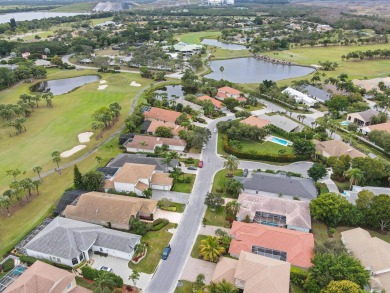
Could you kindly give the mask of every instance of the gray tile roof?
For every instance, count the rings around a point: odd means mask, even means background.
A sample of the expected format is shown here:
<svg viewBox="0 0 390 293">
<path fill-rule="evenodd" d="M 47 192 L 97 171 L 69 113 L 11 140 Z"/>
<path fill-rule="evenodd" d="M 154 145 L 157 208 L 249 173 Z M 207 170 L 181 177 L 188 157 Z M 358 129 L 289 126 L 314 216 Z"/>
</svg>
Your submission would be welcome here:
<svg viewBox="0 0 390 293">
<path fill-rule="evenodd" d="M 78 256 L 81 252 L 89 249 L 93 244 L 104 247 L 128 253 L 132 252 L 136 244 L 142 236 L 137 235 L 108 229 L 101 226 L 82 222 L 66 218 L 57 217 L 29 242 L 23 247 L 26 249 L 66 259 L 71 259 Z"/>
<path fill-rule="evenodd" d="M 296 196 L 309 199 L 314 199 L 317 195 L 317 191 L 314 184 L 314 181 L 311 179 L 295 177 L 291 177 L 281 174 L 259 173 L 255 173 L 252 178 L 240 177 L 235 177 L 244 184 L 244 190 L 248 190 L 261 191 L 278 194 L 281 193 L 284 195 L 292 196 Z"/>
<path fill-rule="evenodd" d="M 371 109 L 368 109 L 368 110 L 360 112 L 357 113 L 367 122 L 370 121 L 373 116 L 375 116 L 379 114 L 380 113 L 376 111 Z"/>
<path fill-rule="evenodd" d="M 290 119 L 284 116 L 278 115 L 274 115 L 270 116 L 265 114 L 262 114 L 258 116 L 259 118 L 267 120 L 271 122 L 271 124 L 288 132 L 290 132 L 294 130 L 301 125 Z"/>
<path fill-rule="evenodd" d="M 106 166 L 109 167 L 114 167 L 118 168 L 123 167 L 125 163 L 141 164 L 148 165 L 152 165 L 156 166 L 156 170 L 159 171 L 167 171 L 167 165 L 163 163 L 163 158 L 146 157 L 146 155 L 128 154 L 119 154 Z M 179 161 L 177 159 L 173 159 L 170 163 L 169 165 L 172 169 L 173 168 L 177 166 Z"/>
<path fill-rule="evenodd" d="M 315 87 L 311 85 L 307 85 L 303 87 L 302 86 L 302 91 L 306 91 L 308 95 L 309 95 L 315 98 L 319 99 L 323 101 L 328 101 L 331 97 L 332 95 L 328 92 L 322 89 Z"/>
</svg>

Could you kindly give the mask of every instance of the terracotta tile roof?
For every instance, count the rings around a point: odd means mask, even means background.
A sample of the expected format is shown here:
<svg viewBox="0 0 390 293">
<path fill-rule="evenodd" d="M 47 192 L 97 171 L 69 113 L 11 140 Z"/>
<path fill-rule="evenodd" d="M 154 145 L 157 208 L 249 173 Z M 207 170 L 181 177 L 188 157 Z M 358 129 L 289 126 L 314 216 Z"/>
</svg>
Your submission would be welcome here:
<svg viewBox="0 0 390 293">
<path fill-rule="evenodd" d="M 198 100 L 204 101 L 208 100 L 212 102 L 215 107 L 219 109 L 223 107 L 221 101 L 218 101 L 218 100 L 206 95 L 203 96 L 197 98 L 200 99 Z"/>
<path fill-rule="evenodd" d="M 119 170 L 115 175 L 113 178 L 113 182 L 117 182 L 135 184 L 141 179 L 149 179 L 152 175 L 155 169 L 155 166 L 151 165 L 134 164 L 130 163 L 125 163 L 123 167 L 119 169 Z"/>
<path fill-rule="evenodd" d="M 287 253 L 287 261 L 296 266 L 306 268 L 310 267 L 312 265 L 310 260 L 314 255 L 314 239 L 313 234 L 300 232 L 286 229 L 267 226 L 255 223 L 245 223 L 234 221 L 230 232 L 233 238 L 230 245 L 229 253 L 233 255 L 239 255 L 241 251 L 252 252 L 252 246 L 258 246 L 276 250 L 282 251 Z"/>
<path fill-rule="evenodd" d="M 352 159 L 358 157 L 365 157 L 365 154 L 362 153 L 351 146 L 345 143 L 340 140 L 333 140 L 329 141 L 323 141 L 319 142 L 316 146 L 316 151 L 321 153 L 322 155 L 327 156 L 334 156 L 338 157 L 342 155 L 349 155 Z"/>
<path fill-rule="evenodd" d="M 383 123 L 374 125 L 367 126 L 371 131 L 376 130 L 382 131 L 386 131 L 386 132 L 390 133 L 390 122 L 385 122 L 387 123 Z"/>
<path fill-rule="evenodd" d="M 156 146 L 160 146 L 164 144 L 175 146 L 186 146 L 186 142 L 184 140 L 172 138 L 166 138 L 150 136 L 135 135 L 131 142 L 126 143 L 126 147 L 130 148 L 134 148 L 142 150 L 154 150 Z"/>
<path fill-rule="evenodd" d="M 255 126 L 259 128 L 262 128 L 270 124 L 270 121 L 263 119 L 260 118 L 255 116 L 250 116 L 245 119 L 241 120 L 240 123 L 243 123 L 251 126 Z"/>
<path fill-rule="evenodd" d="M 263 195 L 259 194 L 249 194 L 241 193 L 238 199 L 238 203 L 240 203 L 240 209 L 237 215 L 237 219 L 244 219 L 248 215 L 252 220 L 255 216 L 255 213 L 259 211 L 269 213 L 286 216 L 286 225 L 301 227 L 307 229 L 311 229 L 311 219 L 309 207 L 309 201 L 299 201 L 281 198 L 277 198 Z"/>
<path fill-rule="evenodd" d="M 241 93 L 240 91 L 230 87 L 226 86 L 221 88 L 220 89 L 219 87 L 218 92 L 234 95 L 240 95 Z"/>
<path fill-rule="evenodd" d="M 91 192 L 81 195 L 76 205 L 68 205 L 63 212 L 64 217 L 87 222 L 94 222 L 99 221 L 123 224 L 128 224 L 131 217 L 136 217 L 139 212 L 146 214 L 152 214 L 157 206 L 157 201 L 149 199 L 119 195 L 97 192 Z"/>
<path fill-rule="evenodd" d="M 172 185 L 173 183 L 173 178 L 169 177 L 169 174 L 167 173 L 154 173 L 152 176 L 151 180 L 151 184 L 160 185 Z"/>
<path fill-rule="evenodd" d="M 75 276 L 71 273 L 65 270 L 57 268 L 48 264 L 44 263 L 40 261 L 36 261 L 35 263 L 16 279 L 3 293 L 39 293 L 46 292 L 57 293 L 66 292 L 67 290 L 66 286 L 74 280 Z M 88 290 L 85 292 L 93 292 Z"/>
<path fill-rule="evenodd" d="M 154 134 L 157 128 L 161 126 L 164 126 L 172 129 L 172 131 L 173 135 L 178 136 L 180 130 L 184 130 L 184 127 L 181 126 L 174 123 L 161 121 L 153 120 L 150 124 L 147 130 L 147 132 Z"/>
<path fill-rule="evenodd" d="M 247 98 L 243 97 L 239 97 L 235 100 L 242 102 L 246 102 L 247 100 Z"/>
<path fill-rule="evenodd" d="M 229 97 L 224 93 L 220 92 L 219 91 L 216 95 L 216 97 L 223 100 Z"/>
<path fill-rule="evenodd" d="M 175 123 L 176 119 L 182 114 L 179 112 L 159 108 L 155 107 L 153 107 L 148 111 L 143 112 L 145 119 L 152 119 L 170 122 Z"/>
</svg>

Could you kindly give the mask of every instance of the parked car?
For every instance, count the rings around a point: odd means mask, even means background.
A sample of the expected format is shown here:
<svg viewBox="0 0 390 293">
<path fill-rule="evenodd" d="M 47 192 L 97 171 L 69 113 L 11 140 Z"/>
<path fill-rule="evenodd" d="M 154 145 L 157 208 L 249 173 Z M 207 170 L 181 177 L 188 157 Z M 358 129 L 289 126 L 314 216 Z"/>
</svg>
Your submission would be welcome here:
<svg viewBox="0 0 390 293">
<path fill-rule="evenodd" d="M 217 128 L 214 128 L 214 133 L 217 133 L 218 132 Z"/>
<path fill-rule="evenodd" d="M 244 169 L 243 172 L 243 176 L 246 177 L 248 176 L 248 169 Z"/>
<path fill-rule="evenodd" d="M 202 149 L 206 149 L 206 144 L 203 144 Z"/>
<path fill-rule="evenodd" d="M 191 170 L 197 170 L 197 167 L 191 166 L 190 166 L 186 169 Z"/>
<path fill-rule="evenodd" d="M 113 271 L 112 268 L 106 267 L 107 266 L 102 266 L 97 269 L 99 270 L 108 272 L 112 272 Z"/>
<path fill-rule="evenodd" d="M 165 247 L 163 252 L 161 256 L 161 259 L 166 260 L 168 257 L 171 251 L 171 248 L 169 243 L 168 246 Z"/>
<path fill-rule="evenodd" d="M 200 168 L 202 168 L 204 164 L 203 161 L 199 161 L 198 166 Z"/>
</svg>

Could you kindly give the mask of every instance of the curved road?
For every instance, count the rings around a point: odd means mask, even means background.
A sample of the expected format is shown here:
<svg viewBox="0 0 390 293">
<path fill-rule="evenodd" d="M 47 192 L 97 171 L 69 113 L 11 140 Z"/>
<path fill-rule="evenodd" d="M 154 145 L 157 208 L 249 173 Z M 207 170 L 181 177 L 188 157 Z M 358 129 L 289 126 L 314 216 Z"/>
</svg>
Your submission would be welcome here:
<svg viewBox="0 0 390 293">
<path fill-rule="evenodd" d="M 223 168 L 224 159 L 217 155 L 217 136 L 213 131 L 219 121 L 226 120 L 233 117 L 233 114 L 214 120 L 207 125 L 212 134 L 207 146 L 202 152 L 201 157 L 204 162 L 204 168 L 198 169 L 196 179 L 188 204 L 185 209 L 182 219 L 171 241 L 172 250 L 170 255 L 167 260 L 161 261 L 152 279 L 146 288 L 145 293 L 170 293 L 174 291 L 189 256 L 199 230 L 206 207 L 204 204 L 205 196 L 211 189 L 213 179 L 216 172 Z M 284 166 L 278 166 L 249 161 L 240 161 L 240 168 L 257 169 L 266 169 L 283 170 L 297 172 L 306 175 L 309 168 L 313 164 L 309 162 L 300 162 Z"/>
</svg>

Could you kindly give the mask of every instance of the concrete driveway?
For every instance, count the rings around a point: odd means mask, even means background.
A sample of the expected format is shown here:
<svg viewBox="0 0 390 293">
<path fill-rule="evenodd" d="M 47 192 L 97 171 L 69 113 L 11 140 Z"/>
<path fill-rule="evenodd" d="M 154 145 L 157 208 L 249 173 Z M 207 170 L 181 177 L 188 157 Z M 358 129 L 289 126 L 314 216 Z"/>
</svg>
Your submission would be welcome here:
<svg viewBox="0 0 390 293">
<path fill-rule="evenodd" d="M 166 198 L 172 201 L 172 202 L 184 204 L 188 204 L 189 200 L 190 194 L 186 193 L 175 192 L 171 191 L 153 190 L 152 197 L 152 199 L 157 200 L 157 201 L 161 199 Z"/>
<path fill-rule="evenodd" d="M 92 255 L 93 262 L 92 267 L 96 269 L 101 266 L 105 266 L 113 269 L 113 273 L 119 276 L 123 279 L 124 284 L 134 285 L 132 281 L 128 278 L 132 274 L 132 270 L 128 266 L 128 260 L 117 258 L 110 256 L 104 257 L 97 255 Z M 140 277 L 136 284 L 137 287 L 144 290 L 153 276 L 150 274 L 140 273 Z"/>
<path fill-rule="evenodd" d="M 154 219 L 163 218 L 167 219 L 172 223 L 176 223 L 178 224 L 180 222 L 183 215 L 183 213 L 174 212 L 157 209 L 155 213 L 154 214 Z"/>
<path fill-rule="evenodd" d="M 213 275 L 216 265 L 216 263 L 214 263 L 190 257 L 187 262 L 182 274 L 180 278 L 182 280 L 186 280 L 191 282 L 195 281 L 198 274 L 204 274 L 205 276 L 205 284 L 209 284 Z"/>
</svg>

